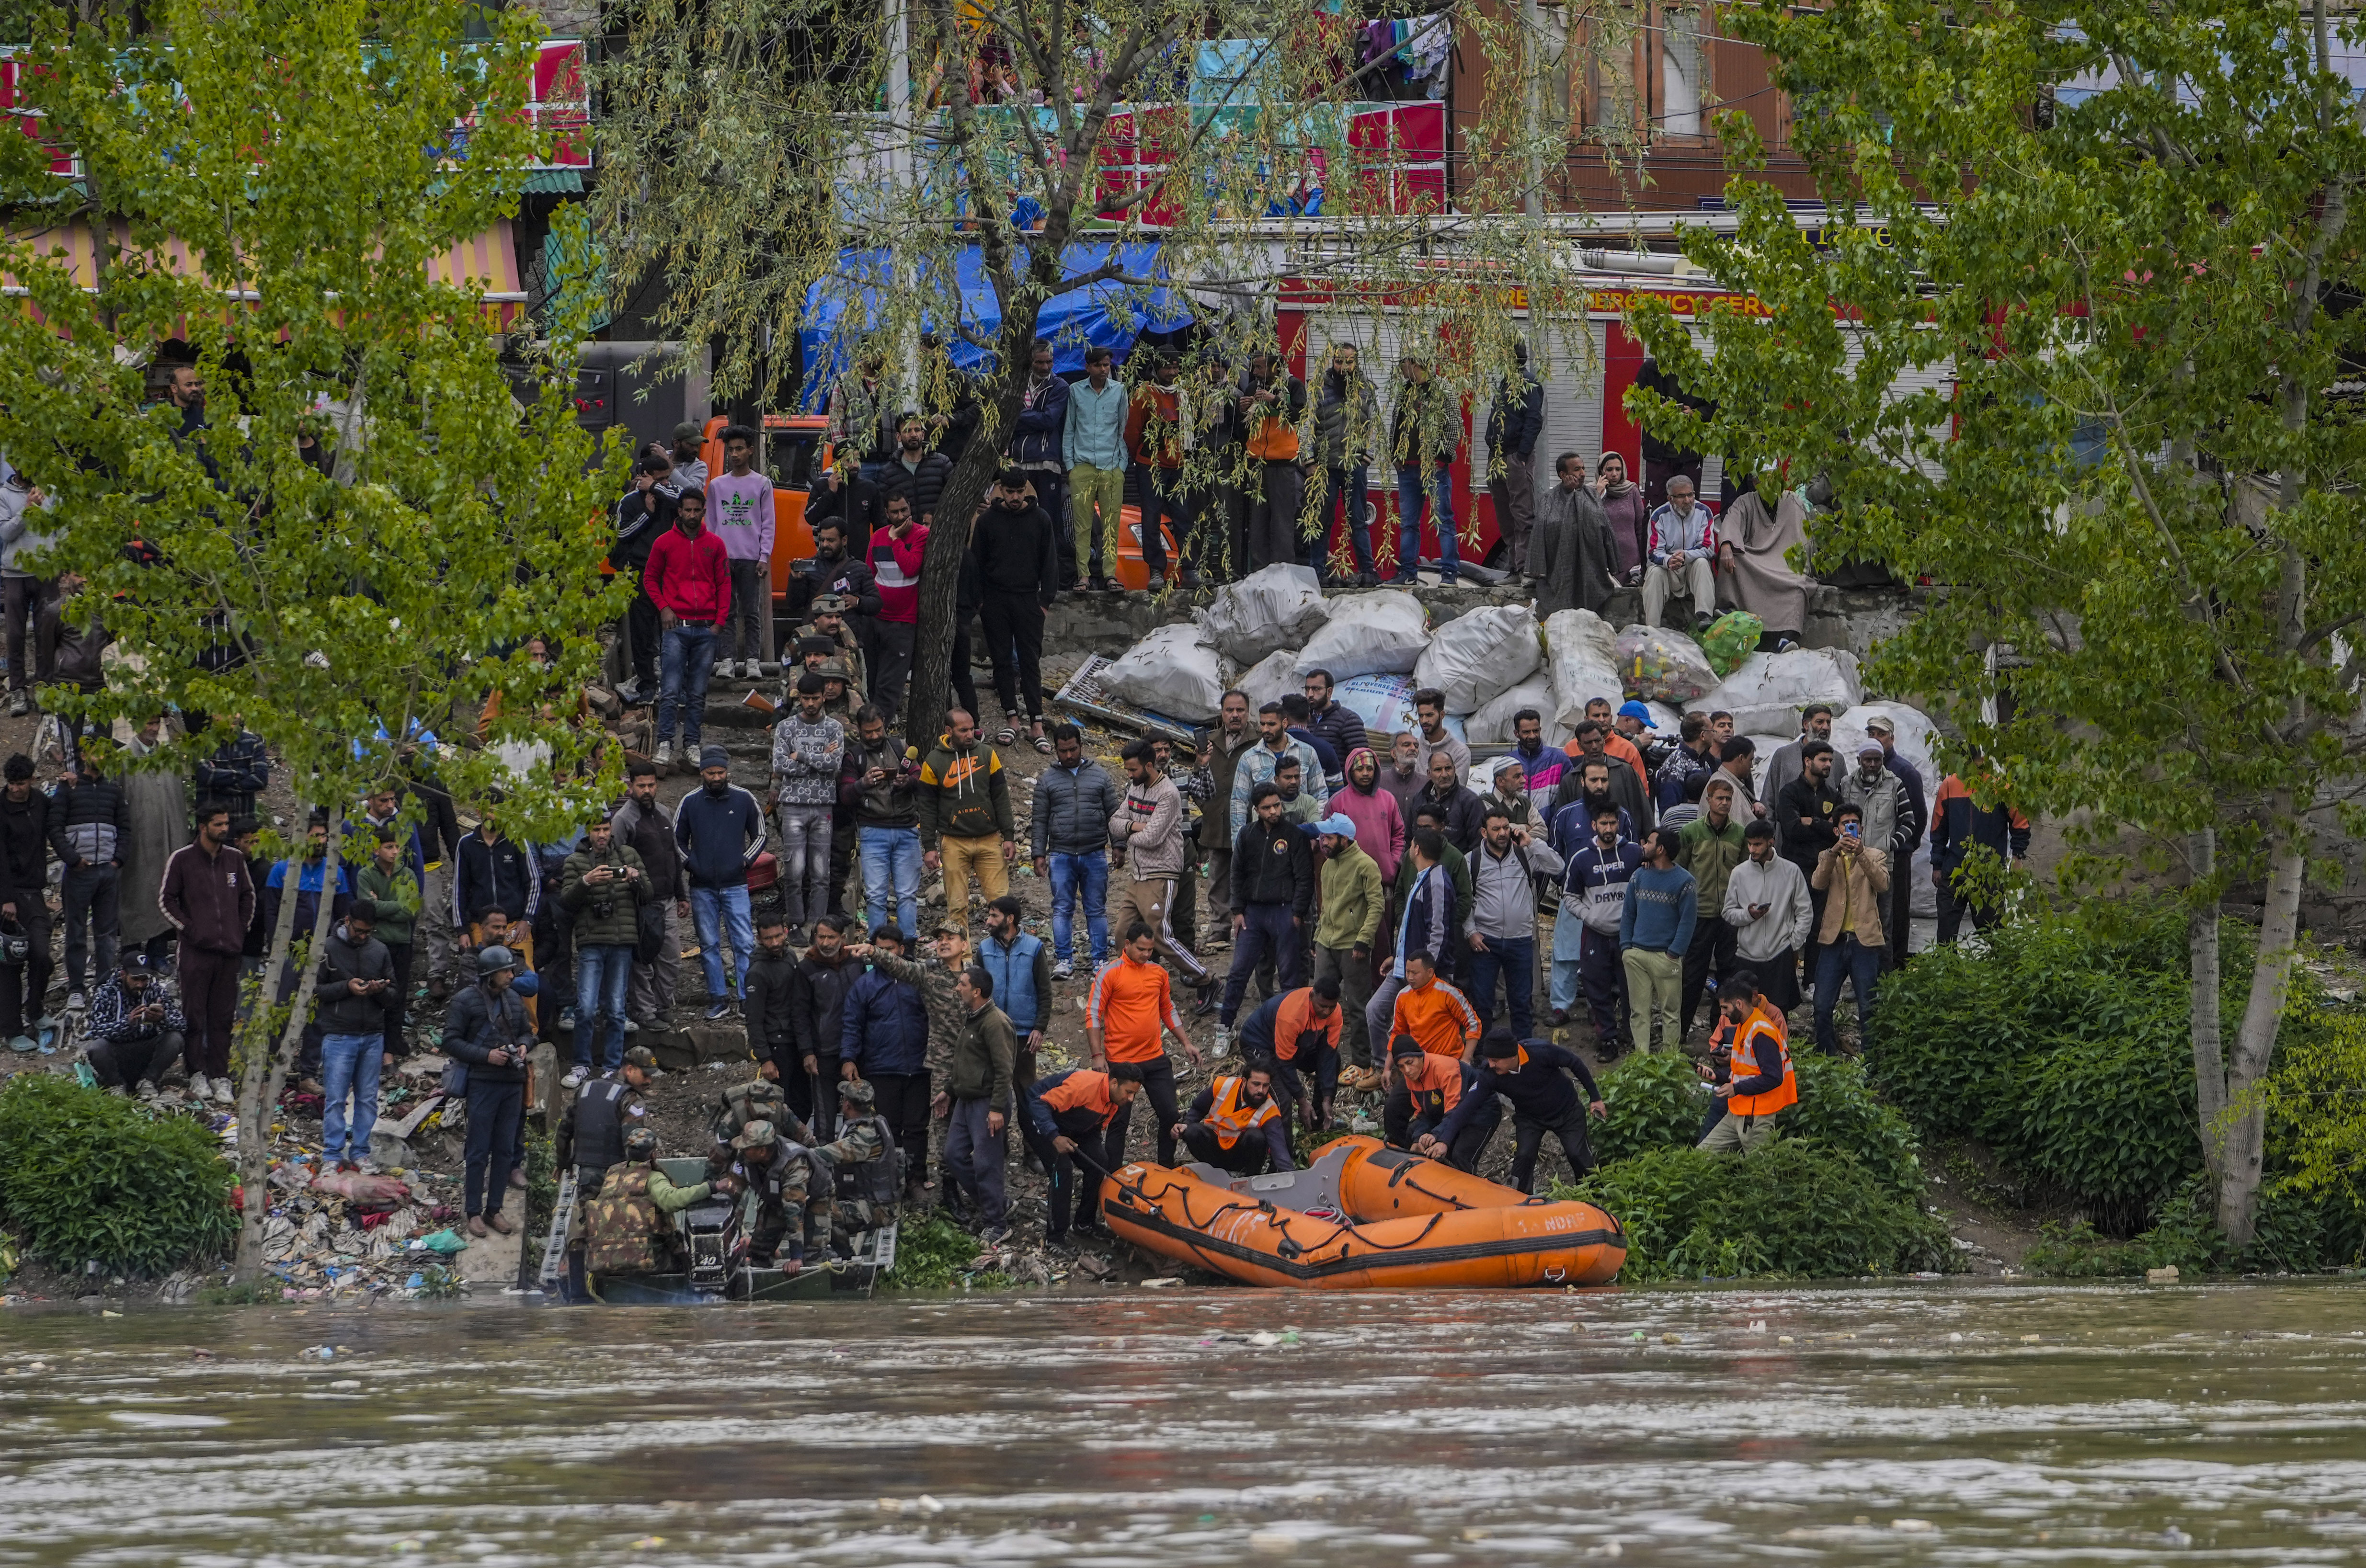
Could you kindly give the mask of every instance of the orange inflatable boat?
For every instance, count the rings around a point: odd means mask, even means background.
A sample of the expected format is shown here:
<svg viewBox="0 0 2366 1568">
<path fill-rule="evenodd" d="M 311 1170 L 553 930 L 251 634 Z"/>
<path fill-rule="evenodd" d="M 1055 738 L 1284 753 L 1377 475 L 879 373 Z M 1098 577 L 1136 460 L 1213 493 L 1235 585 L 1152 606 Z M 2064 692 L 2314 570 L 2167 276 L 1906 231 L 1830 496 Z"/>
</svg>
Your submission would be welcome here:
<svg viewBox="0 0 2366 1568">
<path fill-rule="evenodd" d="M 1209 1165 L 1130 1164 L 1104 1182 L 1104 1215 L 1111 1233 L 1142 1248 L 1246 1283 L 1326 1289 L 1410 1288 L 1501 1288 L 1602 1284 L 1613 1280 L 1626 1258 L 1623 1231 L 1616 1218 L 1588 1204 L 1541 1200 L 1365 1137 L 1346 1137 L 1324 1145 L 1303 1170 L 1238 1178 Z"/>
</svg>

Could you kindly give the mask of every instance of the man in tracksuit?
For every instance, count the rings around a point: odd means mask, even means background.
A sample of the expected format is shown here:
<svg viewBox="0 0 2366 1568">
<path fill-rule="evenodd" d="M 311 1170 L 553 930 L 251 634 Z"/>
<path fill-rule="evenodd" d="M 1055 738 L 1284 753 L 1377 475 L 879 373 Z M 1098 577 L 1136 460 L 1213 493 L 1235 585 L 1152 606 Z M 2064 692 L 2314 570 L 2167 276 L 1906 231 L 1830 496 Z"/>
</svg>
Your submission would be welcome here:
<svg viewBox="0 0 2366 1568">
<path fill-rule="evenodd" d="M 1065 1242 L 1070 1228 L 1098 1235 L 1098 1204 L 1108 1131 L 1143 1091 L 1144 1067 L 1140 1062 L 1110 1061 L 1104 1070 L 1070 1069 L 1053 1073 L 1030 1086 L 1024 1096 L 1024 1137 L 1047 1174 L 1050 1190 L 1047 1198 L 1046 1241 L 1055 1246 Z"/>
<path fill-rule="evenodd" d="M 1219 1016 L 1218 1055 L 1224 1054 L 1246 985 L 1261 961 L 1270 956 L 1276 964 L 1283 991 L 1304 986 L 1305 927 L 1313 913 L 1314 874 L 1311 840 L 1297 825 L 1285 820 L 1279 788 L 1268 780 L 1252 790 L 1253 818 L 1235 841 L 1233 866 L 1235 946 Z"/>
<path fill-rule="evenodd" d="M 1443 1158 L 1482 1103 L 1492 1104 L 1499 1094 L 1511 1103 L 1515 1137 L 1511 1183 L 1524 1193 L 1533 1193 L 1536 1160 L 1544 1138 L 1549 1135 L 1558 1140 L 1576 1179 L 1595 1168 L 1585 1129 L 1585 1115 L 1606 1120 L 1606 1106 L 1587 1066 L 1575 1053 L 1539 1040 L 1520 1041 L 1508 1032 L 1496 1031 L 1482 1043 L 1476 1083 L 1427 1141 L 1436 1147 L 1416 1146 L 1414 1151 Z M 1572 1076 L 1584 1091 L 1583 1106 L 1571 1082 Z"/>
<path fill-rule="evenodd" d="M 66 965 L 70 985 L 69 1009 L 81 1010 L 85 1004 L 85 979 L 89 958 L 87 936 L 96 944 L 96 972 L 103 978 L 115 972 L 118 930 L 118 882 L 130 828 L 129 799 L 119 785 L 101 776 L 97 763 L 85 755 L 53 789 L 49 813 L 51 841 L 64 868 L 62 887 Z"/>
<path fill-rule="evenodd" d="M 197 808 L 197 838 L 168 859 L 159 892 L 160 908 L 175 931 L 179 984 L 186 1028 L 186 1061 L 193 1094 L 202 1099 L 210 1092 L 224 1103 L 232 1097 L 229 1082 L 230 1055 L 246 934 L 256 914 L 258 892 L 248 860 L 229 842 L 231 817 L 227 809 L 208 801 Z"/>
</svg>

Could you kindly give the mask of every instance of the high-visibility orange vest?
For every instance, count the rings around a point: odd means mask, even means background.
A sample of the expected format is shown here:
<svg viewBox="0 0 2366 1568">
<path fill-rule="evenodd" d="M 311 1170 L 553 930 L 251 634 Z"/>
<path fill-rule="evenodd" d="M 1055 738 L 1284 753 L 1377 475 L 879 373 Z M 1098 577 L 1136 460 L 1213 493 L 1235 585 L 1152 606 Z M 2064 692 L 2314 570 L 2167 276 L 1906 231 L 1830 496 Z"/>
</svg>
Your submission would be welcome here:
<svg viewBox="0 0 2366 1568">
<path fill-rule="evenodd" d="M 1217 1079 L 1212 1085 L 1213 1093 L 1211 1110 L 1204 1121 L 1214 1132 L 1222 1148 L 1232 1148 L 1244 1133 L 1259 1129 L 1279 1116 L 1279 1107 L 1270 1093 L 1261 1105 L 1250 1105 L 1245 1099 L 1244 1078 L 1236 1075 Z"/>
<path fill-rule="evenodd" d="M 1729 1114 L 1745 1116 L 1767 1115 L 1798 1102 L 1796 1076 L 1786 1041 L 1763 1013 L 1754 1013 L 1743 1026 L 1733 1048 L 1731 1073 L 1733 1081 L 1764 1075 L 1779 1064 L 1781 1081 L 1774 1090 L 1756 1095 L 1732 1094 L 1729 1100 Z M 1774 1054 L 1771 1061 L 1763 1054 L 1770 1051 Z"/>
</svg>

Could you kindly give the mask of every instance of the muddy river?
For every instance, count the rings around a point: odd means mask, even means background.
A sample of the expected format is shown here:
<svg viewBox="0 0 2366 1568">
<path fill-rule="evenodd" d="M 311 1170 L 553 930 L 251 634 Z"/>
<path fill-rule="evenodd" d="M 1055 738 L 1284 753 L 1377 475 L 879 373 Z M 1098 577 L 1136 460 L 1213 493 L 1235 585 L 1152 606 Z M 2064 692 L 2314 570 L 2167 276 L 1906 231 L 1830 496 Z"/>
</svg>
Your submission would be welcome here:
<svg viewBox="0 0 2366 1568">
<path fill-rule="evenodd" d="M 2345 1283 L 2133 1288 L 1924 1285 L 1574 1294 L 1324 1296 L 1177 1290 L 695 1310 L 554 1310 L 506 1305 L 10 1312 L 0 1322 L 0 1564 L 1553 1564 L 1597 1558 L 1666 1564 L 2322 1562 L 2366 1562 L 2366 1298 Z"/>
</svg>

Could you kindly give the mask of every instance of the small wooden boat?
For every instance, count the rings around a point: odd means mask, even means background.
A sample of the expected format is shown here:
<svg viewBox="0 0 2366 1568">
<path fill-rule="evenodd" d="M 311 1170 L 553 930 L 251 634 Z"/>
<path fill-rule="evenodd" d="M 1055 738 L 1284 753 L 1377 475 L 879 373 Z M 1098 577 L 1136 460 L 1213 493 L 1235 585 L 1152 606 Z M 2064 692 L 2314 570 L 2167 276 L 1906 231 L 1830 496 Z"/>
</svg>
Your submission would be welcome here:
<svg viewBox="0 0 2366 1568">
<path fill-rule="evenodd" d="M 1208 1165 L 1129 1164 L 1103 1182 L 1104 1215 L 1112 1234 L 1142 1248 L 1246 1283 L 1324 1289 L 1417 1288 L 1501 1288 L 1604 1284 L 1614 1279 L 1626 1256 L 1623 1230 L 1615 1217 L 1588 1204 L 1539 1199 L 1365 1137 L 1344 1137 L 1323 1147 L 1306 1170 L 1240 1178 Z"/>
</svg>

